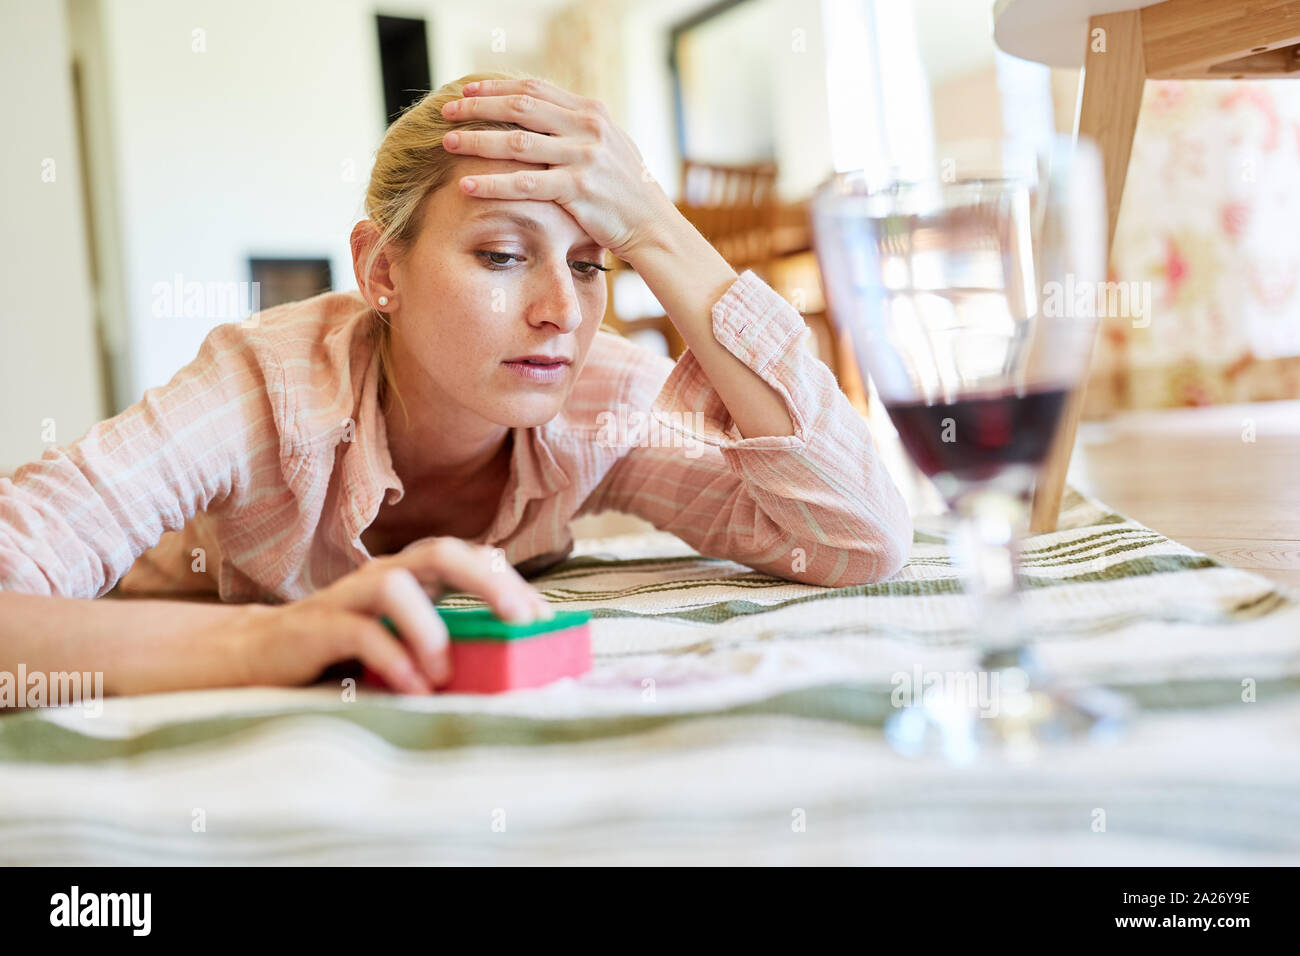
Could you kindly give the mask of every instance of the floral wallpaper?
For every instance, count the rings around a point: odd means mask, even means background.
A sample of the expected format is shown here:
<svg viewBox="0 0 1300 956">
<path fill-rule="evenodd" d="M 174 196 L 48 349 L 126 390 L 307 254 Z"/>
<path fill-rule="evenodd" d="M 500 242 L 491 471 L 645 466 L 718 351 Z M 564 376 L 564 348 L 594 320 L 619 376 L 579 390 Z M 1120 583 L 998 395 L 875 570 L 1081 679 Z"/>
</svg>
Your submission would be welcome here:
<svg viewBox="0 0 1300 956">
<path fill-rule="evenodd" d="M 1106 318 L 1100 331 L 1084 415 L 1095 418 L 1123 408 L 1159 408 L 1300 397 L 1300 83 L 1288 80 L 1260 81 L 1147 81 L 1112 251 L 1109 279 L 1150 282 L 1151 312 L 1145 319 Z"/>
</svg>

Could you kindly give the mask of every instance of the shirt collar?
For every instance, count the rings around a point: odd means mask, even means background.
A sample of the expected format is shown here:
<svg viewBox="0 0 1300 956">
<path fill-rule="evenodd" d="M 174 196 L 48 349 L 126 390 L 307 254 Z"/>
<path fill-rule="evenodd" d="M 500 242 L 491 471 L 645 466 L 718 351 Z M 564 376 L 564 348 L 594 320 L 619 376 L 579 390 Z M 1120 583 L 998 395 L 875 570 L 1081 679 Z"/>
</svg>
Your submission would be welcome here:
<svg viewBox="0 0 1300 956">
<path fill-rule="evenodd" d="M 394 469 L 387 439 L 386 424 L 378 399 L 380 374 L 378 349 L 374 347 L 364 374 L 354 440 L 348 444 L 343 457 L 344 520 L 349 542 L 355 543 L 362 530 L 372 523 L 382 503 L 395 504 L 404 496 L 403 484 Z M 529 501 L 556 494 L 569 486 L 572 481 L 557 457 L 547 434 L 552 422 L 539 426 L 514 428 L 510 474 L 499 510 L 487 533 L 488 542 L 502 540 L 517 528 Z"/>
</svg>

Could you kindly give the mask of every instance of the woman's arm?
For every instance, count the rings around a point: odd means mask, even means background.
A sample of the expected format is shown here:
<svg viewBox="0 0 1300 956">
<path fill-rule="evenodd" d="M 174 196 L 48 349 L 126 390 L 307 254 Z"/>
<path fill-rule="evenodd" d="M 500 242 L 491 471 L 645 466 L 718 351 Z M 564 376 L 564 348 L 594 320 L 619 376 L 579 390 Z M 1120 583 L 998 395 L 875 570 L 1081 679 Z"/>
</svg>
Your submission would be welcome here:
<svg viewBox="0 0 1300 956">
<path fill-rule="evenodd" d="M 242 663 L 229 646 L 240 627 L 223 628 L 259 615 L 253 606 L 227 606 L 156 600 L 136 601 L 99 600 L 166 531 L 180 529 L 198 512 L 238 497 L 247 487 L 280 471 L 281 438 L 275 412 L 283 394 L 283 375 L 271 352 L 256 349 L 241 325 L 231 322 L 212 329 L 194 359 L 163 386 L 149 389 L 131 408 L 90 428 L 77 442 L 52 448 L 0 481 L 0 670 L 38 672 L 102 672 L 107 693 L 119 694 L 239 684 Z"/>
<path fill-rule="evenodd" d="M 103 692 L 108 695 L 147 693 L 174 689 L 230 686 L 240 682 L 239 658 L 234 646 L 238 620 L 271 610 L 263 605 L 229 605 L 158 600 L 95 600 L 0 592 L 0 672 L 17 673 L 21 664 L 28 673 L 90 672 L 104 674 Z M 211 637 L 200 639 L 196 636 L 209 632 Z"/>
<path fill-rule="evenodd" d="M 501 619 L 525 622 L 552 614 L 544 598 L 511 567 L 501 573 L 494 549 L 446 536 L 418 541 L 397 554 L 372 560 L 304 599 L 279 606 L 198 604 L 160 600 L 86 600 L 0 592 L 0 673 L 102 673 L 105 696 L 249 685 L 299 685 L 318 678 L 328 665 L 357 658 L 395 690 L 425 694 L 451 680 L 449 636 L 429 597 L 450 588 L 480 594 Z M 386 615 L 398 630 L 398 638 L 378 621 Z"/>
<path fill-rule="evenodd" d="M 224 323 L 210 331 L 194 360 L 176 373 L 166 385 L 147 390 L 138 402 L 111 419 L 96 424 L 74 443 L 48 449 L 40 459 L 20 466 L 11 478 L 0 478 L 0 591 L 87 598 L 105 595 L 142 553 L 156 545 L 165 531 L 181 529 L 197 513 L 236 499 L 249 488 L 278 478 L 282 468 L 284 377 L 272 350 L 261 347 L 258 333 L 245 330 L 237 323 Z"/>
<path fill-rule="evenodd" d="M 801 315 L 754 273 L 746 270 L 706 312 L 717 345 L 782 399 L 793 426 L 792 434 L 740 437 L 731 412 L 691 348 L 675 362 L 627 343 L 616 360 L 626 368 L 625 384 L 614 400 L 657 419 L 658 432 L 617 439 L 629 445 L 580 508 L 579 515 L 611 510 L 634 514 L 682 538 L 703 554 L 735 560 L 779 577 L 822 586 L 849 586 L 881 581 L 895 574 L 906 560 L 912 543 L 912 524 L 906 503 L 875 449 L 867 423 L 842 393 L 828 367 L 803 346 L 809 331 Z"/>
</svg>

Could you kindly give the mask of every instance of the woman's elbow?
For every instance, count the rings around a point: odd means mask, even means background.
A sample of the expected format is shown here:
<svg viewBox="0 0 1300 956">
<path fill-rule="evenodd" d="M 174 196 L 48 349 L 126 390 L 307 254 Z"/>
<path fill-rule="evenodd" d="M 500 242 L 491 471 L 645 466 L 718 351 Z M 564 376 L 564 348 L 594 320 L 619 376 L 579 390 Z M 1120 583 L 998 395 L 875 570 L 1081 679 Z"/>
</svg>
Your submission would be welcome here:
<svg viewBox="0 0 1300 956">
<path fill-rule="evenodd" d="M 910 532 L 905 539 L 896 539 L 858 551 L 850 552 L 847 566 L 831 587 L 847 587 L 880 583 L 893 578 L 909 562 L 911 538 Z"/>
<path fill-rule="evenodd" d="M 793 544 L 787 556 L 780 561 L 751 566 L 765 573 L 798 583 L 821 587 L 838 588 L 876 584 L 894 577 L 909 560 L 912 537 L 910 521 L 908 527 L 893 535 L 875 537 L 860 546 L 848 548 L 822 546 L 806 549 Z"/>
<path fill-rule="evenodd" d="M 859 547 L 849 549 L 850 560 L 840 583 L 834 585 L 839 587 L 879 583 L 895 576 L 909 561 L 914 538 L 914 522 L 906 501 L 894 485 L 891 497 L 892 507 L 887 509 L 886 517 L 864 529 Z"/>
<path fill-rule="evenodd" d="M 840 588 L 877 584 L 893 578 L 907 563 L 911 547 L 892 541 L 856 549 L 839 551 L 835 554 L 823 580 L 807 582 L 827 587 Z"/>
</svg>

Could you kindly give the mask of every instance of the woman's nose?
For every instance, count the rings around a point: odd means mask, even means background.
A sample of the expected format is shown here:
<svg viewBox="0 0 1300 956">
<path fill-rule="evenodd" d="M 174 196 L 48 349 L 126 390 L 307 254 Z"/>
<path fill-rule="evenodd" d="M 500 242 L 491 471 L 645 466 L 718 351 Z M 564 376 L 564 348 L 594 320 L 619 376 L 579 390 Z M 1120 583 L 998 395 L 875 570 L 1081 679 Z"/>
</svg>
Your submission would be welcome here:
<svg viewBox="0 0 1300 956">
<path fill-rule="evenodd" d="M 567 263 L 564 274 L 547 273 L 540 281 L 541 285 L 537 290 L 530 312 L 532 323 L 548 322 L 565 332 L 575 331 L 582 323 L 581 306 L 575 285 L 576 280 L 568 273 Z"/>
</svg>

